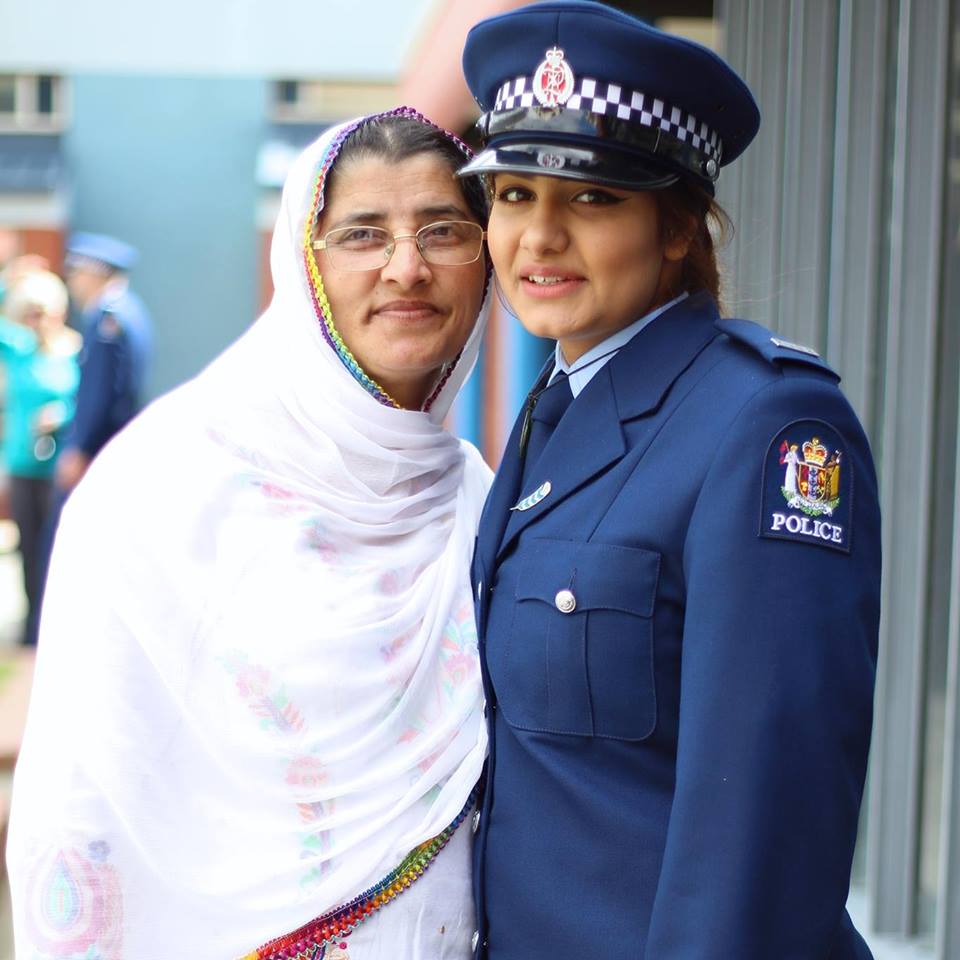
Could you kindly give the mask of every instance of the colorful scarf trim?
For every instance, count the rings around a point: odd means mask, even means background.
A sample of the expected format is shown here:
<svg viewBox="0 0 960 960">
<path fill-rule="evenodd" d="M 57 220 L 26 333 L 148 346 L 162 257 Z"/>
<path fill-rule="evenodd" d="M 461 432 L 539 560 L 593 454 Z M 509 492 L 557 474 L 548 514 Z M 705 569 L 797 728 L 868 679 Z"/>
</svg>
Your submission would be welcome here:
<svg viewBox="0 0 960 960">
<path fill-rule="evenodd" d="M 454 821 L 441 833 L 413 849 L 397 868 L 376 884 L 346 904 L 333 909 L 291 932 L 268 942 L 252 952 L 243 956 L 240 960 L 321 960 L 327 947 L 340 939 L 373 914 L 384 907 L 407 889 L 423 875 L 475 805 L 480 789 L 479 783 L 471 793 L 465 805 Z"/>
</svg>

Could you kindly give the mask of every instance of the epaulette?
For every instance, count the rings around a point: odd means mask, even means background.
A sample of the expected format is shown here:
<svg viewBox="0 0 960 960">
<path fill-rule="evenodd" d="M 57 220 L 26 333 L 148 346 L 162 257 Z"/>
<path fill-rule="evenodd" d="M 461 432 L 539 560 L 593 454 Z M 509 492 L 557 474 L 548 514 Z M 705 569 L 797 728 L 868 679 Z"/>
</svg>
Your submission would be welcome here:
<svg viewBox="0 0 960 960">
<path fill-rule="evenodd" d="M 734 340 L 747 346 L 773 365 L 794 364 L 801 364 L 820 370 L 839 382 L 840 376 L 812 348 L 792 342 L 776 335 L 763 326 L 754 322 L 741 319 L 723 318 L 716 321 L 717 328 Z"/>
</svg>

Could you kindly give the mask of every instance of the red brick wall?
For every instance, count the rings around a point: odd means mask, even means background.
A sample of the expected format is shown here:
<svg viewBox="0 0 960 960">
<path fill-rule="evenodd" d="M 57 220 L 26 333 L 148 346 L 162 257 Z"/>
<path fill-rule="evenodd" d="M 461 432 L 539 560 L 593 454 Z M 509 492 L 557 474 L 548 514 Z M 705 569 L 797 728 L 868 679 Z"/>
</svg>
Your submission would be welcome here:
<svg viewBox="0 0 960 960">
<path fill-rule="evenodd" d="M 45 257 L 49 262 L 53 271 L 58 273 L 62 273 L 65 242 L 65 236 L 63 230 L 32 228 L 20 228 L 15 231 L 19 236 L 21 254 L 35 254 Z"/>
</svg>

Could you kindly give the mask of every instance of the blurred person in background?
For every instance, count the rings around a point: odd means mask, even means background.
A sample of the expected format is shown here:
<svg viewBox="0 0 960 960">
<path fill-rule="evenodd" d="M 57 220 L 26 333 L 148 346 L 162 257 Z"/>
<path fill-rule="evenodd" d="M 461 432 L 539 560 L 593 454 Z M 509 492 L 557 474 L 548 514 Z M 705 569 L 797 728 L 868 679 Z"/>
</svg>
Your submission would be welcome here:
<svg viewBox="0 0 960 960">
<path fill-rule="evenodd" d="M 0 227 L 0 316 L 4 315 L 4 300 L 6 293 L 16 280 L 26 272 L 49 270 L 51 265 L 44 257 L 31 254 L 20 254 L 20 238 L 17 231 L 6 227 Z M 0 518 L 7 519 L 11 517 L 10 494 L 9 488 L 4 479 L 0 476 Z M 0 370 L 0 385 L 4 382 Z"/>
<path fill-rule="evenodd" d="M 615 960 L 867 960 L 871 953 L 845 911 L 870 739 L 880 603 L 880 524 L 876 477 L 867 439 L 832 370 L 815 352 L 747 321 L 722 317 L 713 233 L 725 220 L 712 195 L 720 170 L 747 149 L 759 126 L 759 111 L 747 86 L 716 53 L 595 2 L 548 0 L 480 23 L 468 34 L 464 74 L 483 111 L 484 148 L 463 173 L 484 176 L 493 196 L 487 242 L 501 290 L 526 330 L 557 343 L 514 428 L 481 520 L 474 574 L 491 747 L 477 839 L 478 951 L 482 960 L 553 960 L 561 956 Z"/>
<path fill-rule="evenodd" d="M 17 526 L 28 612 L 21 642 L 35 645 L 42 590 L 41 550 L 42 534 L 51 507 L 52 481 L 63 430 L 72 417 L 79 376 L 78 358 L 81 342 L 79 334 L 65 326 L 68 298 L 63 282 L 51 272 L 27 268 L 22 262 L 7 276 L 10 284 L 3 303 L 4 317 L 0 317 L 0 360 L 6 368 L 6 389 L 2 460 L 8 473 L 11 515 Z"/>
<path fill-rule="evenodd" d="M 45 256 L 34 254 L 20 254 L 16 252 L 16 236 L 14 232 L 0 229 L 0 306 L 8 290 L 20 277 L 29 272 L 51 270 L 51 265 Z"/>
<path fill-rule="evenodd" d="M 41 591 L 45 582 L 60 515 L 67 498 L 85 474 L 93 458 L 112 437 L 130 421 L 140 408 L 153 334 L 151 317 L 139 297 L 130 289 L 128 273 L 137 261 L 138 253 L 131 245 L 110 236 L 90 233 L 75 233 L 70 237 L 65 266 L 66 280 L 70 295 L 81 314 L 82 349 L 80 355 L 80 380 L 77 392 L 74 417 L 64 437 L 54 475 L 51 508 L 40 542 L 38 562 Z"/>
<path fill-rule="evenodd" d="M 66 505 L 52 560 L 30 713 L 15 778 L 8 858 L 18 956 L 118 960 L 279 960 L 299 956 L 360 960 L 467 960 L 474 928 L 470 875 L 470 821 L 486 745 L 468 563 L 490 472 L 475 448 L 448 433 L 442 422 L 477 358 L 486 315 L 485 196 L 479 183 L 454 176 L 470 152 L 459 140 L 409 110 L 401 109 L 331 128 L 296 160 L 287 178 L 270 254 L 275 294 L 267 311 L 241 339 L 196 379 L 156 402 L 104 449 Z"/>
<path fill-rule="evenodd" d="M 99 450 L 133 417 L 140 407 L 152 341 L 151 319 L 143 303 L 129 287 L 128 273 L 138 259 L 134 247 L 112 237 L 89 233 L 76 233 L 71 238 L 67 249 L 66 278 L 71 296 L 82 312 L 83 350 L 81 356 L 81 378 L 76 404 L 76 413 L 57 466 L 55 481 L 62 498 L 74 488 Z"/>
</svg>

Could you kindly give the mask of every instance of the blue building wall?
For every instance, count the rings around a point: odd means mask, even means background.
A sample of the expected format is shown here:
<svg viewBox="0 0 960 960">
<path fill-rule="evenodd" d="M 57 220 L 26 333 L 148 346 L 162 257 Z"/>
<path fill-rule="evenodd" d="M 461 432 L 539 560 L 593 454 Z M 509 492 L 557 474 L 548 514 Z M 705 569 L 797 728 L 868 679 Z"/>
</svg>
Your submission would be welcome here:
<svg viewBox="0 0 960 960">
<path fill-rule="evenodd" d="M 508 314 L 505 326 L 505 375 L 507 398 L 504 408 L 504 414 L 506 421 L 502 426 L 504 439 L 508 435 L 516 417 L 523 406 L 527 396 L 547 358 L 553 354 L 555 349 L 554 341 L 535 337 L 526 330 L 515 316 Z"/>
<path fill-rule="evenodd" d="M 260 78 L 217 77 L 183 78 L 115 75 L 75 75 L 72 79 L 72 123 L 66 135 L 65 149 L 72 190 L 71 228 L 114 234 L 138 246 L 142 258 L 132 274 L 132 284 L 151 310 L 156 326 L 156 345 L 147 389 L 151 396 L 163 392 L 195 373 L 254 320 L 257 301 L 258 266 L 255 165 L 267 118 L 268 83 Z"/>
<path fill-rule="evenodd" d="M 449 430 L 456 435 L 468 440 L 476 446 L 482 449 L 482 405 L 484 356 L 481 350 L 476 366 L 455 400 L 448 419 Z"/>
</svg>

